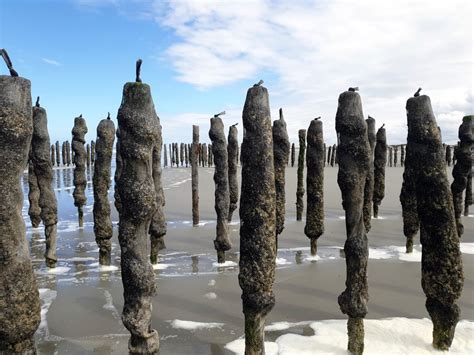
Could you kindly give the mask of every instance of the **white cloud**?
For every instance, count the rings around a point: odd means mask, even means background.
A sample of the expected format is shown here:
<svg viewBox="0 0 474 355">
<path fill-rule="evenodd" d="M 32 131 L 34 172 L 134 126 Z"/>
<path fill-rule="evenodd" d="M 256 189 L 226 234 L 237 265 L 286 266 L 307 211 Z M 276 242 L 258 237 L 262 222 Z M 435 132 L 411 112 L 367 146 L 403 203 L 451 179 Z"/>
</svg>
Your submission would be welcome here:
<svg viewBox="0 0 474 355">
<path fill-rule="evenodd" d="M 55 60 L 46 58 L 41 58 L 42 61 L 47 64 L 55 66 L 60 66 L 63 65 L 59 62 Z"/>
<path fill-rule="evenodd" d="M 174 65 L 178 80 L 206 89 L 222 86 L 241 80 L 249 80 L 249 85 L 265 76 L 273 81 L 269 87 L 273 118 L 277 118 L 277 108 L 283 105 L 291 139 L 296 140 L 298 128 L 307 128 L 311 119 L 317 116 L 323 116 L 326 140 L 335 141 L 334 122 L 338 94 L 350 86 L 360 86 L 365 116 L 369 114 L 377 119 L 377 125 L 386 124 L 389 143 L 400 143 L 406 139 L 406 123 L 405 102 L 419 86 L 424 88 L 423 93 L 430 95 L 444 137 L 454 144 L 462 115 L 473 113 L 472 86 L 472 5 L 468 0 L 442 1 L 404 1 L 390 2 L 373 0 L 343 1 L 312 1 L 228 0 L 170 0 L 153 2 L 153 12 L 158 23 L 173 30 L 180 40 L 168 49 L 167 55 Z"/>
</svg>

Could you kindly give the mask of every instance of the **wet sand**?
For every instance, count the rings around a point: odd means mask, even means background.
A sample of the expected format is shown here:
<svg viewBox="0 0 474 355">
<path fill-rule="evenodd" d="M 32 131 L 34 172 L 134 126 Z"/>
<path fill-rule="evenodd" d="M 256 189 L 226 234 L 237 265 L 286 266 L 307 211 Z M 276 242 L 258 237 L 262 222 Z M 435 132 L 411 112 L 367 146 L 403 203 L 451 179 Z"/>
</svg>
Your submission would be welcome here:
<svg viewBox="0 0 474 355">
<path fill-rule="evenodd" d="M 233 354 L 224 346 L 243 335 L 243 318 L 237 274 L 239 242 L 238 209 L 230 226 L 230 236 L 234 246 L 228 255 L 229 265 L 222 268 L 216 266 L 216 254 L 214 250 L 215 226 L 213 168 L 200 168 L 200 207 L 201 225 L 192 227 L 190 168 L 168 168 L 163 170 L 163 182 L 166 200 L 165 213 L 168 225 L 168 232 L 165 238 L 167 248 L 161 252 L 159 267 L 155 270 L 158 293 L 153 302 L 153 327 L 159 331 L 161 338 L 161 354 Z M 113 188 L 109 195 L 113 212 L 114 230 L 112 257 L 113 267 L 101 269 L 98 265 L 98 249 L 94 240 L 92 220 L 93 188 L 88 184 L 83 230 L 78 228 L 77 215 L 72 196 L 72 169 L 62 168 L 54 171 L 59 216 L 58 233 L 58 266 L 54 273 L 48 272 L 43 261 L 44 240 L 43 228 L 32 229 L 28 215 L 27 178 L 24 178 L 25 203 L 23 209 L 34 266 L 41 291 L 43 320 L 36 337 L 39 354 L 69 353 L 118 354 L 127 353 L 128 332 L 121 323 L 120 316 L 123 302 L 120 275 L 120 250 L 117 238 L 118 215 L 113 205 Z M 296 223 L 296 167 L 287 169 L 287 206 L 286 227 L 279 239 L 276 281 L 274 287 L 277 304 L 267 318 L 267 324 L 278 322 L 306 322 L 298 326 L 279 331 L 267 331 L 266 340 L 273 341 L 282 334 L 294 333 L 310 336 L 315 332 L 308 324 L 313 321 L 347 318 L 338 310 L 337 297 L 345 287 L 345 262 L 341 252 L 345 239 L 345 224 L 337 178 L 337 167 L 325 169 L 325 233 L 319 240 L 318 261 L 309 258 L 309 240 L 304 234 L 304 221 Z M 425 297 L 421 287 L 421 251 L 417 237 L 414 256 L 407 256 L 404 252 L 405 243 L 399 199 L 403 168 L 386 168 L 386 194 L 379 211 L 380 219 L 372 221 L 372 229 L 369 234 L 369 312 L 366 319 L 383 319 L 392 317 L 427 318 L 428 314 L 424 306 Z M 459 303 L 462 319 L 474 321 L 474 207 L 470 217 L 463 217 L 465 232 L 462 242 L 465 277 L 464 291 Z M 88 169 L 88 181 L 92 180 Z"/>
</svg>

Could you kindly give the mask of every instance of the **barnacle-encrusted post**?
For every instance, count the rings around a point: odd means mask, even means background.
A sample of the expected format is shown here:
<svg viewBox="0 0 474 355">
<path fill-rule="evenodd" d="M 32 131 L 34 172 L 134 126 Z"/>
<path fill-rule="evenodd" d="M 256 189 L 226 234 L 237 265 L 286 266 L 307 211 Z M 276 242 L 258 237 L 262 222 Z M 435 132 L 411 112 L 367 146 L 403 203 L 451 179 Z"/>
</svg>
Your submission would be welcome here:
<svg viewBox="0 0 474 355">
<path fill-rule="evenodd" d="M 297 173 L 297 180 L 296 203 L 296 220 L 301 222 L 304 208 L 304 203 L 303 199 L 305 192 L 303 179 L 304 171 L 305 160 L 306 138 L 306 130 L 301 128 L 298 132 L 299 142 L 298 166 Z"/>
<path fill-rule="evenodd" d="M 40 301 L 35 277 L 30 258 L 27 240 L 25 234 L 25 225 L 22 216 L 23 195 L 20 182 L 20 178 L 27 163 L 33 130 L 32 117 L 31 85 L 30 81 L 22 77 L 0 75 L 0 82 L 0 221 L 0 353 L 11 354 L 35 354 L 34 334 L 40 323 Z M 6 51 L 0 50 L 2 57 L 8 58 Z M 12 73 L 13 68 L 7 62 L 7 65 Z M 49 158 L 49 145 L 47 158 Z"/>
<path fill-rule="evenodd" d="M 386 131 L 383 124 L 378 130 L 376 136 L 376 141 L 374 159 L 374 181 L 373 204 L 373 208 L 374 218 L 378 218 L 379 207 L 385 195 L 385 170 L 387 159 Z"/>
<path fill-rule="evenodd" d="M 158 252 L 166 248 L 164 237 L 167 231 L 167 227 L 163 209 L 165 205 L 165 198 L 161 180 L 162 172 L 161 164 L 162 136 L 162 129 L 159 118 L 157 115 L 156 117 L 158 121 L 159 130 L 157 140 L 153 150 L 153 179 L 155 188 L 157 208 L 153 215 L 149 230 L 151 242 L 150 258 L 151 264 L 156 264 L 158 261 Z"/>
<path fill-rule="evenodd" d="M 464 227 L 462 223 L 461 218 L 463 211 L 463 193 L 465 189 L 467 196 L 468 192 L 466 189 L 468 181 L 469 174 L 472 174 L 472 147 L 474 142 L 473 129 L 473 124 L 474 116 L 465 116 L 462 123 L 459 128 L 458 135 L 460 141 L 458 149 L 456 151 L 456 164 L 453 169 L 452 174 L 454 179 L 451 185 L 451 190 L 453 199 L 455 216 L 458 234 L 460 239 L 462 236 L 464 231 Z"/>
<path fill-rule="evenodd" d="M 338 149 L 339 159 L 338 184 L 341 190 L 345 216 L 347 237 L 344 247 L 346 259 L 347 274 L 345 291 L 339 296 L 338 300 L 341 311 L 349 316 L 348 325 L 348 351 L 353 354 L 362 354 L 364 347 L 364 328 L 363 319 L 367 313 L 368 291 L 367 277 L 368 243 L 363 219 L 364 189 L 370 163 L 370 147 L 367 135 L 367 128 L 363 116 L 361 100 L 359 94 L 353 91 L 346 91 L 340 95 L 336 117 L 336 128 L 340 141 Z"/>
<path fill-rule="evenodd" d="M 406 105 L 408 126 L 407 151 L 411 156 L 411 164 L 414 168 L 412 178 L 417 200 L 417 210 L 420 222 L 422 253 L 422 286 L 427 298 L 426 307 L 433 322 L 433 347 L 440 350 L 449 350 L 455 333 L 455 328 L 460 316 L 460 310 L 455 302 L 460 297 L 463 286 L 463 267 L 451 193 L 448 180 L 441 138 L 432 109 L 429 97 L 425 95 L 409 98 Z"/>
<path fill-rule="evenodd" d="M 45 227 L 45 241 L 46 246 L 44 255 L 46 264 L 49 267 L 54 268 L 57 261 L 56 253 L 57 227 L 58 218 L 57 213 L 57 201 L 52 186 L 53 175 L 51 162 L 49 158 L 49 153 L 50 141 L 47 124 L 47 114 L 45 109 L 39 106 L 39 97 L 34 108 L 33 106 L 33 135 L 31 145 L 32 153 L 30 157 L 30 163 L 33 164 L 37 180 L 38 187 L 40 191 L 39 201 L 39 205 L 41 209 L 41 218 Z"/>
<path fill-rule="evenodd" d="M 239 284 L 242 290 L 243 312 L 245 316 L 245 353 L 249 355 L 264 354 L 264 330 L 265 318 L 275 304 L 275 297 L 272 289 L 275 276 L 276 244 L 275 185 L 272 133 L 268 91 L 259 83 L 248 90 L 243 112 L 243 122 L 245 134 L 242 145 L 242 181 L 240 205 L 240 239 Z"/>
<path fill-rule="evenodd" d="M 284 228 L 286 200 L 285 195 L 285 171 L 288 164 L 290 149 L 290 145 L 287 130 L 287 126 L 283 116 L 282 107 L 279 111 L 280 116 L 279 119 L 274 121 L 272 129 L 275 178 L 276 202 L 276 226 L 277 248 L 278 246 L 278 235 L 281 234 Z"/>
<path fill-rule="evenodd" d="M 96 159 L 94 167 L 93 184 L 94 200 L 93 209 L 94 227 L 95 239 L 99 249 L 99 263 L 102 265 L 110 265 L 111 259 L 111 240 L 113 233 L 110 207 L 108 197 L 108 192 L 110 187 L 111 165 L 112 154 L 115 137 L 115 126 L 109 115 L 107 118 L 100 121 L 97 128 Z"/>
<path fill-rule="evenodd" d="M 306 180 L 307 192 L 307 202 L 306 225 L 304 230 L 305 234 L 310 240 L 311 255 L 316 257 L 317 251 L 317 241 L 324 232 L 324 164 L 325 158 L 324 149 L 323 126 L 319 117 L 312 120 L 308 129 L 307 138 L 308 149 L 306 154 L 307 176 Z"/>
<path fill-rule="evenodd" d="M 215 159 L 214 181 L 215 183 L 215 210 L 217 215 L 216 234 L 216 238 L 214 241 L 214 246 L 217 252 L 218 263 L 225 263 L 225 252 L 231 248 L 231 244 L 228 233 L 228 218 L 230 201 L 229 184 L 228 159 L 227 143 L 224 132 L 224 124 L 219 116 L 226 113 L 225 111 L 215 115 L 210 120 L 210 125 L 209 136 L 212 142 L 212 148 Z"/>
<path fill-rule="evenodd" d="M 79 228 L 83 226 L 83 207 L 87 200 L 84 192 L 87 184 L 85 172 L 86 156 L 86 150 L 84 149 L 85 139 L 85 135 L 88 131 L 85 120 L 81 115 L 75 118 L 74 122 L 74 126 L 72 130 L 72 148 L 74 152 L 74 163 L 75 165 L 73 182 L 75 186 L 73 194 L 74 200 L 74 204 L 78 209 Z"/>
<path fill-rule="evenodd" d="M 233 213 L 237 207 L 237 205 L 239 194 L 238 185 L 237 170 L 239 151 L 238 140 L 238 136 L 237 123 L 229 127 L 228 140 L 228 158 L 229 180 L 230 201 L 229 210 L 228 221 L 231 222 Z M 209 167 L 211 163 L 211 159 L 209 154 Z M 212 145 L 210 150 L 211 152 L 213 145 Z"/>
<path fill-rule="evenodd" d="M 119 213 L 119 239 L 121 250 L 121 261 L 122 281 L 124 289 L 124 305 L 122 315 L 122 321 L 131 334 L 129 342 L 129 349 L 130 353 L 148 354 L 157 352 L 159 348 L 159 334 L 151 325 L 152 297 L 156 294 L 156 289 L 153 270 L 148 258 L 147 248 L 148 240 L 148 231 L 152 217 L 157 207 L 155 188 L 152 175 L 153 165 L 153 149 L 158 141 L 159 129 L 159 124 L 152 99 L 150 85 L 138 82 L 129 82 L 124 85 L 121 105 L 118 111 L 118 124 L 120 133 L 118 137 L 122 162 L 121 171 L 117 184 L 119 196 L 122 203 Z"/>
<path fill-rule="evenodd" d="M 364 207 L 363 211 L 364 215 L 364 224 L 367 232 L 369 232 L 371 228 L 372 204 L 373 197 L 374 193 L 374 153 L 376 141 L 375 124 L 375 119 L 369 116 L 366 120 L 367 128 L 367 135 L 370 147 L 370 158 L 369 167 L 367 173 L 366 181 L 364 191 Z"/>
</svg>

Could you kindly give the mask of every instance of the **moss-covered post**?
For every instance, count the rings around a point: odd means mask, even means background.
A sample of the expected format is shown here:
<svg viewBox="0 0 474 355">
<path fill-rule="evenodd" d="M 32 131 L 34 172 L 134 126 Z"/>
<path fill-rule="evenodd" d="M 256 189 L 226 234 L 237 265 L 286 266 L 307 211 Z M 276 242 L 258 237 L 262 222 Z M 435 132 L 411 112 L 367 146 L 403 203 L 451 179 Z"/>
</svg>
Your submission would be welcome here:
<svg viewBox="0 0 474 355">
<path fill-rule="evenodd" d="M 55 150 L 55 145 L 53 144 L 51 144 L 50 151 L 51 152 L 50 159 L 53 167 L 54 166 L 55 166 L 56 155 Z"/>
<path fill-rule="evenodd" d="M 157 143 L 159 132 L 159 125 L 152 98 L 150 86 L 141 82 L 139 73 L 142 60 L 137 60 L 137 77 L 135 82 L 129 82 L 124 85 L 121 105 L 117 115 L 120 134 L 118 138 L 120 146 L 120 154 L 122 161 L 121 173 L 117 183 L 120 200 L 123 201 L 119 215 L 119 241 L 121 249 L 121 259 L 122 281 L 124 289 L 124 305 L 122 315 L 122 321 L 131 334 L 129 342 L 129 352 L 143 354 L 156 353 L 159 349 L 159 334 L 151 325 L 152 298 L 156 293 L 156 288 L 153 269 L 149 261 L 147 252 L 148 236 L 148 230 L 153 215 L 157 209 L 156 195 L 152 172 L 153 168 L 153 149 Z"/>
<path fill-rule="evenodd" d="M 290 151 L 290 145 L 287 130 L 287 126 L 283 114 L 282 108 L 279 109 L 279 119 L 274 121 L 272 129 L 274 162 L 275 178 L 276 204 L 276 245 L 278 248 L 278 237 L 282 232 L 284 228 L 286 204 L 285 185 L 285 171 L 288 164 Z"/>
<path fill-rule="evenodd" d="M 163 144 L 163 151 L 164 149 L 163 153 L 164 163 L 164 167 L 167 167 L 168 165 L 168 163 L 167 148 L 166 144 Z"/>
<path fill-rule="evenodd" d="M 295 149 L 295 143 L 292 143 L 291 146 L 291 167 L 294 167 L 296 154 Z"/>
<path fill-rule="evenodd" d="M 385 195 L 385 171 L 387 159 L 387 149 L 385 124 L 383 124 L 378 130 L 376 134 L 376 143 L 374 153 L 374 181 L 373 204 L 373 210 L 374 218 L 378 218 L 379 207 Z"/>
<path fill-rule="evenodd" d="M 74 204 L 78 209 L 79 228 L 83 226 L 83 207 L 87 200 L 85 194 L 85 190 L 87 183 L 85 172 L 86 158 L 86 150 L 84 149 L 85 139 L 85 135 L 88 131 L 85 120 L 81 115 L 75 118 L 74 122 L 74 126 L 72 130 L 72 148 L 74 152 L 74 163 L 75 165 L 73 182 L 75 187 L 73 194 L 74 200 Z"/>
<path fill-rule="evenodd" d="M 306 225 L 304 230 L 305 234 L 310 240 L 311 255 L 316 257 L 317 251 L 317 241 L 324 232 L 324 164 L 325 158 L 324 149 L 323 126 L 319 117 L 312 120 L 308 129 L 307 138 L 308 149 L 306 154 L 307 176 L 306 180 L 307 192 L 307 202 Z"/>
<path fill-rule="evenodd" d="M 374 154 L 376 141 L 375 124 L 375 119 L 369 116 L 366 120 L 367 128 L 367 137 L 369 142 L 370 148 L 370 159 L 368 172 L 366 177 L 366 181 L 364 191 L 364 206 L 363 210 L 364 216 L 364 223 L 366 232 L 369 232 L 371 228 L 372 206 L 373 197 L 374 193 Z"/>
<path fill-rule="evenodd" d="M 232 222 L 232 215 L 236 208 L 237 208 L 237 204 L 239 195 L 238 182 L 237 171 L 239 151 L 238 140 L 238 136 L 237 123 L 230 126 L 228 134 L 228 161 L 229 183 L 230 201 L 228 218 L 228 222 Z M 208 161 L 210 166 L 211 162 L 210 155 Z M 212 144 L 210 151 L 213 149 Z"/>
<path fill-rule="evenodd" d="M 199 177 L 198 173 L 199 155 L 199 126 L 193 124 L 193 134 L 191 154 L 192 179 L 192 211 L 193 225 L 195 226 L 199 224 L 199 190 L 198 183 Z"/>
<path fill-rule="evenodd" d="M 306 140 L 306 129 L 301 129 L 298 131 L 299 143 L 298 165 L 297 172 L 297 180 L 296 203 L 296 217 L 297 221 L 301 221 L 304 209 L 304 202 L 303 198 L 305 193 L 304 183 L 303 179 L 304 173 L 305 158 Z"/>
<path fill-rule="evenodd" d="M 223 111 L 210 119 L 210 124 L 209 137 L 212 143 L 212 147 L 215 159 L 214 181 L 215 183 L 215 209 L 217 217 L 216 232 L 216 238 L 214 241 L 214 246 L 217 252 L 218 263 L 225 263 L 225 252 L 231 249 L 231 244 L 228 233 L 228 219 L 230 202 L 229 181 L 228 156 L 228 152 L 226 139 L 224 131 L 224 124 L 219 116 L 226 113 Z M 207 147 L 204 143 L 203 147 Z M 206 148 L 203 149 L 206 153 Z"/>
<path fill-rule="evenodd" d="M 264 333 L 265 317 L 275 305 L 275 297 L 272 289 L 275 276 L 276 242 L 275 185 L 272 133 L 268 91 L 259 83 L 248 90 L 243 112 L 243 122 L 245 134 L 243 138 L 242 149 L 242 181 L 240 205 L 240 239 L 239 284 L 242 290 L 243 311 L 245 318 L 245 353 L 249 355 L 264 354 Z"/>
<path fill-rule="evenodd" d="M 432 109 L 429 96 L 424 95 L 409 98 L 406 105 L 408 128 L 407 148 L 411 155 L 411 163 L 415 168 L 412 177 L 417 199 L 417 210 L 420 222 L 422 251 L 422 286 L 427 299 L 425 304 L 433 322 L 433 348 L 444 351 L 449 350 L 455 333 L 455 328 L 460 316 L 460 310 L 456 303 L 461 294 L 463 286 L 463 272 L 462 261 L 451 193 L 448 180 L 441 138 Z"/>
<path fill-rule="evenodd" d="M 31 224 L 33 228 L 38 228 L 41 222 L 41 209 L 39 205 L 40 192 L 35 172 L 34 165 L 32 161 L 32 147 L 30 146 L 28 165 L 28 197 L 29 203 L 28 214 L 30 218 Z"/>
<path fill-rule="evenodd" d="M 95 145 L 96 153 L 96 161 L 94 166 L 93 183 L 94 201 L 93 208 L 94 230 L 96 242 L 99 248 L 99 261 L 100 265 L 110 265 L 111 261 L 111 240 L 113 233 L 110 207 L 108 197 L 108 192 L 110 187 L 111 167 L 112 153 L 115 136 L 115 126 L 109 114 L 107 118 L 100 121 L 97 128 L 97 144 Z"/>
<path fill-rule="evenodd" d="M 473 125 L 474 115 L 463 117 L 463 121 L 459 128 L 458 135 L 460 143 L 456 153 L 456 164 L 453 169 L 452 174 L 454 179 L 451 185 L 451 190 L 453 199 L 455 216 L 458 234 L 459 238 L 461 238 L 464 231 L 464 227 L 462 223 L 461 217 L 463 213 L 463 193 L 465 189 L 467 196 L 468 192 L 466 189 L 469 176 L 472 172 L 472 147 L 474 142 L 473 129 Z"/>
<path fill-rule="evenodd" d="M 21 185 L 21 176 L 28 160 L 29 148 L 33 133 L 31 91 L 31 84 L 29 80 L 19 77 L 12 67 L 6 52 L 2 49 L 0 53 L 4 58 L 12 76 L 0 75 L 0 226 L 0 292 L 0 353 L 11 354 L 35 354 L 34 334 L 40 323 L 40 300 L 35 277 L 30 258 L 28 243 L 25 233 L 25 225 L 22 216 L 23 195 Z M 48 160 L 50 158 L 48 145 Z"/>
<path fill-rule="evenodd" d="M 363 320 L 367 314 L 368 290 L 367 277 L 368 243 L 363 219 L 364 190 L 370 163 L 370 146 L 368 140 L 366 123 L 363 116 L 361 100 L 358 93 L 350 89 L 340 95 L 336 117 L 336 130 L 339 136 L 339 160 L 338 183 L 342 194 L 343 206 L 345 211 L 346 231 L 347 237 L 344 247 L 346 258 L 347 275 L 345 291 L 339 296 L 338 300 L 341 311 L 349 316 L 348 325 L 348 351 L 353 354 L 362 354 L 364 349 L 364 327 Z"/>
<path fill-rule="evenodd" d="M 46 265 L 51 268 L 55 267 L 57 260 L 56 254 L 57 226 L 58 219 L 57 214 L 57 200 L 52 185 L 53 176 L 52 167 L 49 157 L 49 153 L 50 141 L 47 124 L 47 114 L 45 109 L 39 106 L 39 96 L 33 109 L 33 135 L 31 145 L 32 153 L 29 160 L 33 164 L 38 186 L 40 192 L 39 199 L 39 205 L 41 209 L 41 218 L 45 227 L 45 234 L 46 246 L 44 254 Z"/>
</svg>

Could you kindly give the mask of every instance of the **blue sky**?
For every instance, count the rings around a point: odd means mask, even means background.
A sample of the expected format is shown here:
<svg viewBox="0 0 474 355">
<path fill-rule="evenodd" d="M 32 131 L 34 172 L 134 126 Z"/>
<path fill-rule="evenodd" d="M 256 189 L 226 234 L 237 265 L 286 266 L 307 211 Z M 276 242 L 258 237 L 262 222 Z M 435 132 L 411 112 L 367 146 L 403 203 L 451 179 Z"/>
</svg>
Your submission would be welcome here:
<svg viewBox="0 0 474 355">
<path fill-rule="evenodd" d="M 161 119 L 165 141 L 191 141 L 191 124 L 200 124 L 202 141 L 208 141 L 209 117 L 216 112 L 227 110 L 226 125 L 239 122 L 247 88 L 263 78 L 269 91 L 273 119 L 277 118 L 278 107 L 283 107 L 291 140 L 296 141 L 297 130 L 308 126 L 312 118 L 322 116 L 326 141 L 335 142 L 334 121 L 338 95 L 349 86 L 360 86 L 365 115 L 376 117 L 377 126 L 386 123 L 389 143 L 402 143 L 406 137 L 405 101 L 420 85 L 430 97 L 445 139 L 452 144 L 456 141 L 457 128 L 464 114 L 473 113 L 472 74 L 472 5 L 468 1 L 456 0 L 448 6 L 443 2 L 429 1 L 400 2 L 396 7 L 372 0 L 351 1 L 193 0 L 28 0 L 2 0 L 0 4 L 0 46 L 7 49 L 17 71 L 32 82 L 32 97 L 41 96 L 41 103 L 48 111 L 50 135 L 53 141 L 69 139 L 74 117 L 82 113 L 89 126 L 88 140 L 94 139 L 98 122 L 110 112 L 115 118 L 121 99 L 122 88 L 125 82 L 134 80 L 135 59 L 143 58 L 142 79 L 151 86 L 157 112 Z"/>
</svg>

